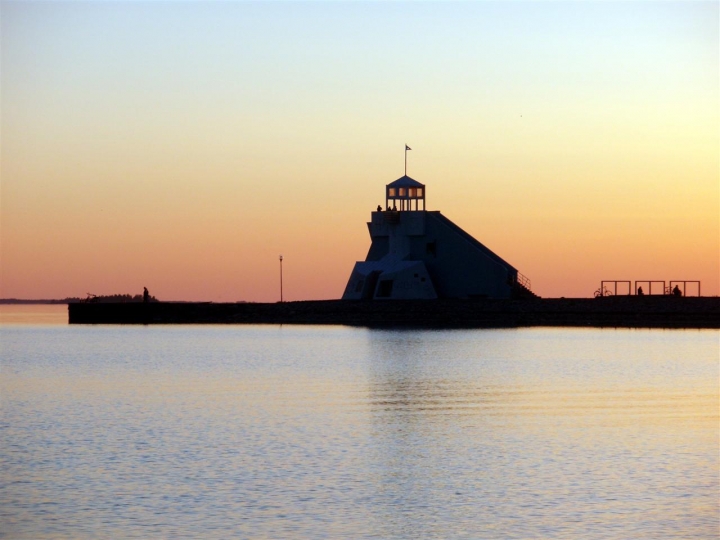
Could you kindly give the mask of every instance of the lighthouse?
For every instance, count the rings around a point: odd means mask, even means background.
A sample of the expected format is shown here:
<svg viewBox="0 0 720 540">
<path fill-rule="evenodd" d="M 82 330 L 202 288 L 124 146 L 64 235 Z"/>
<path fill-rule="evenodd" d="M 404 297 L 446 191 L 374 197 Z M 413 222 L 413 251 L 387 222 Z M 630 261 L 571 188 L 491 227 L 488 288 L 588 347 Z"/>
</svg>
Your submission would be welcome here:
<svg viewBox="0 0 720 540">
<path fill-rule="evenodd" d="M 342 298 L 346 300 L 373 300 L 459 298 L 467 299 L 482 298 L 502 299 L 535 296 L 530 289 L 530 281 L 515 268 L 438 211 L 426 211 L 426 185 L 405 175 L 387 185 L 385 208 L 371 213 L 371 220 L 367 223 L 371 240 L 371 245 L 365 260 L 355 263 Z"/>
</svg>

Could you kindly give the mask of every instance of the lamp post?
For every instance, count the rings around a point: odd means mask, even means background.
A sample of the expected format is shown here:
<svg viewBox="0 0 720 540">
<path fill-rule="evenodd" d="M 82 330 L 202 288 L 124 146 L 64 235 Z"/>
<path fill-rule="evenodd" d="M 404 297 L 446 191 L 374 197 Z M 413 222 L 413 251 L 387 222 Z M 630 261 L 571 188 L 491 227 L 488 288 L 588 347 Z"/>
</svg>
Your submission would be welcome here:
<svg viewBox="0 0 720 540">
<path fill-rule="evenodd" d="M 283 302 L 283 279 L 282 268 L 283 256 L 281 255 L 279 256 L 280 270 L 280 302 Z"/>
</svg>

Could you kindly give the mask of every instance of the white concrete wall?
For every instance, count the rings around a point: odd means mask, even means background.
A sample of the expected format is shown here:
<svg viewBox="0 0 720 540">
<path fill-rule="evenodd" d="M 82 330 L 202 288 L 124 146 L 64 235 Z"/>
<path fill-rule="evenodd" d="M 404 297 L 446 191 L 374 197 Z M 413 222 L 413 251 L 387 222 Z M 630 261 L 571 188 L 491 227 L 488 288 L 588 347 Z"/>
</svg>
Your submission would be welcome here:
<svg viewBox="0 0 720 540">
<path fill-rule="evenodd" d="M 375 290 L 374 299 L 380 290 L 380 281 L 393 280 L 392 292 L 388 298 L 421 298 L 438 297 L 463 298 L 481 296 L 492 298 L 509 298 L 512 290 L 510 282 L 517 272 L 514 268 L 438 212 L 406 211 L 402 212 L 373 212 L 368 226 L 373 244 L 368 254 L 368 260 L 356 264 L 343 296 L 346 300 L 363 298 L 364 283 L 358 291 L 358 283 L 368 278 L 371 271 L 381 272 Z M 430 242 L 435 244 L 435 253 L 428 253 L 427 246 Z"/>
</svg>

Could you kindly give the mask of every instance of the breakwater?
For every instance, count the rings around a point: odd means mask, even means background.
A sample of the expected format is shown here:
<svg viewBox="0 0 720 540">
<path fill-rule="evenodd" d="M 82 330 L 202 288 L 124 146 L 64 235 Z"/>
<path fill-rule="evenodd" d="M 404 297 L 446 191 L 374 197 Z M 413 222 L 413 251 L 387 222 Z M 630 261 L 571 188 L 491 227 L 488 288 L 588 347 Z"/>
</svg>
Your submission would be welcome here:
<svg viewBox="0 0 720 540">
<path fill-rule="evenodd" d="M 690 328 L 720 328 L 720 297 L 616 296 L 591 299 L 465 300 L 347 301 L 340 300 L 269 303 L 208 303 L 186 302 L 116 303 L 77 303 L 68 305 L 70 324 L 328 324 L 377 327 L 469 328 L 478 327 L 567 326 Z"/>
</svg>

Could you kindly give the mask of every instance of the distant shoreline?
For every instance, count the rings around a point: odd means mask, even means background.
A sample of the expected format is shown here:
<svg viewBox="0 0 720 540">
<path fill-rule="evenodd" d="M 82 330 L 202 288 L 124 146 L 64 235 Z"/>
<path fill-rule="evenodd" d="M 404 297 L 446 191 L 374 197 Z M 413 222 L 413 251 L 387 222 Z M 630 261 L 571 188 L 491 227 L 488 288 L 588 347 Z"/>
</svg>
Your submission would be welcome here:
<svg viewBox="0 0 720 540">
<path fill-rule="evenodd" d="M 132 295 L 128 294 L 96 295 L 90 294 L 84 298 L 76 297 L 67 297 L 63 299 L 30 299 L 8 298 L 0 298 L 0 305 L 63 305 L 92 302 L 93 303 L 142 303 L 144 300 L 141 294 Z M 155 297 L 149 296 L 149 302 L 159 302 Z"/>
<path fill-rule="evenodd" d="M 0 305 L 66 305 L 71 304 L 88 303 L 85 298 L 48 299 L 26 299 L 6 298 L 0 300 Z M 101 299 L 89 303 L 113 304 L 124 303 L 142 303 L 142 301 L 134 299 L 132 300 L 120 301 L 108 298 L 108 299 Z M 164 301 L 162 303 L 171 304 L 197 303 L 193 301 L 178 300 L 176 301 Z M 238 304 L 251 303 L 244 301 L 237 301 Z M 213 303 L 208 301 L 199 303 Z M 150 302 L 159 302 L 154 299 Z"/>
<path fill-rule="evenodd" d="M 65 299 L 61 300 L 53 299 L 44 299 L 34 300 L 22 299 L 8 298 L 6 299 L 0 299 L 0 305 L 39 305 L 43 304 L 48 305 L 59 305 L 72 303 L 76 303 L 80 302 L 80 299 Z"/>
</svg>

